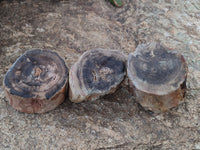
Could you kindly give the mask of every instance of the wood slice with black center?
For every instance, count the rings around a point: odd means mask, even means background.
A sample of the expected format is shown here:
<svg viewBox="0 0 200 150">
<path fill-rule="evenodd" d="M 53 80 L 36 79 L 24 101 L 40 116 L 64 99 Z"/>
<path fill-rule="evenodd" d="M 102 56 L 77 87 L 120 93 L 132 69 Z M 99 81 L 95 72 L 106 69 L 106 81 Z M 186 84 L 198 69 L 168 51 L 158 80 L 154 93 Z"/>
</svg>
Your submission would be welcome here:
<svg viewBox="0 0 200 150">
<path fill-rule="evenodd" d="M 142 44 L 137 47 L 134 53 L 129 54 L 127 71 L 128 75 L 130 88 L 132 92 L 136 97 L 136 101 L 140 103 L 145 109 L 155 112 L 163 112 L 168 110 L 173 107 L 177 106 L 181 102 L 182 102 L 185 94 L 186 86 L 187 70 L 187 66 L 184 57 L 180 54 L 173 50 L 170 50 L 166 47 L 159 43 L 153 42 L 149 44 Z"/>
<path fill-rule="evenodd" d="M 88 101 L 97 99 L 101 96 L 115 92 L 120 83 L 122 82 L 126 74 L 126 60 L 124 54 L 116 50 L 102 49 L 95 49 L 97 50 L 93 50 L 85 52 L 79 59 L 71 68 L 69 74 L 69 98 L 72 102 L 76 102 L 76 103 L 84 101 Z"/>
<path fill-rule="evenodd" d="M 52 110 L 58 106 L 58 105 L 64 101 L 66 92 L 66 88 L 68 83 L 68 69 L 63 59 L 55 52 L 47 50 L 33 49 L 35 50 L 30 50 L 25 52 L 21 57 L 19 57 L 6 74 L 5 78 L 3 82 L 6 96 L 8 99 L 11 106 L 18 110 L 22 112 L 31 113 L 43 113 Z"/>
</svg>

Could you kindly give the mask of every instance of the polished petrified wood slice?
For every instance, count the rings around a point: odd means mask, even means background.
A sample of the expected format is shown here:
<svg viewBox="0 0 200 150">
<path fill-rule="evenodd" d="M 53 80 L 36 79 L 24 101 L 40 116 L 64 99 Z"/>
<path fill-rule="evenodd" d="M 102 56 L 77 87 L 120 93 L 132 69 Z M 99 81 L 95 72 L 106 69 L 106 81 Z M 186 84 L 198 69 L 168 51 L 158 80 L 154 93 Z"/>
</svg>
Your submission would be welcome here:
<svg viewBox="0 0 200 150">
<path fill-rule="evenodd" d="M 135 95 L 136 99 L 145 109 L 150 110 L 154 112 L 161 112 L 166 111 L 171 108 L 176 106 L 182 101 L 185 94 L 186 87 L 187 67 L 184 57 L 180 54 L 173 50 L 170 50 L 158 43 L 154 42 L 146 45 L 144 44 L 139 45 L 134 53 L 129 54 L 128 61 L 128 65 L 127 69 L 129 81 L 130 88 L 134 95 Z"/>
<path fill-rule="evenodd" d="M 8 99 L 11 106 L 18 110 L 22 112 L 31 113 L 43 113 L 49 111 L 53 109 L 63 102 L 65 98 L 66 88 L 68 81 L 68 69 L 65 64 L 62 58 L 55 52 L 47 50 L 42 50 L 37 49 L 33 50 L 26 51 L 21 57 L 20 56 L 8 71 L 6 74 L 4 81 L 4 87 L 6 96 Z"/>
<path fill-rule="evenodd" d="M 120 52 L 115 50 L 97 49 L 98 50 L 93 50 L 85 52 L 80 58 L 72 67 L 70 70 L 69 77 L 69 97 L 72 102 L 76 102 L 77 103 L 85 100 L 94 100 L 98 98 L 103 95 L 115 92 L 115 91 L 124 78 L 126 73 L 126 71 L 125 56 Z"/>
</svg>

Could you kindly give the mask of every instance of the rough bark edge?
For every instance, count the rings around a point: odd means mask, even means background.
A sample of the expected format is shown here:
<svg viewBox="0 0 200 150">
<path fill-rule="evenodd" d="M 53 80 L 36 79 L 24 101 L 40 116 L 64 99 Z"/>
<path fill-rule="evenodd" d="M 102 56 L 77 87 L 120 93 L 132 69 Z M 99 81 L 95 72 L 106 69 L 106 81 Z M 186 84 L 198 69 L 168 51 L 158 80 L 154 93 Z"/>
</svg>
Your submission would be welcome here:
<svg viewBox="0 0 200 150">
<path fill-rule="evenodd" d="M 5 85 L 3 85 L 5 93 L 6 98 L 7 98 L 10 105 L 17 110 L 21 112 L 28 113 L 44 113 L 50 111 L 54 109 L 65 100 L 67 87 L 67 82 L 66 85 L 62 87 L 60 91 L 55 94 L 52 98 L 47 100 L 48 99 L 43 99 L 29 98 L 25 98 L 27 99 L 17 96 L 18 95 L 13 95 L 9 93 L 9 92 L 5 87 Z"/>
</svg>

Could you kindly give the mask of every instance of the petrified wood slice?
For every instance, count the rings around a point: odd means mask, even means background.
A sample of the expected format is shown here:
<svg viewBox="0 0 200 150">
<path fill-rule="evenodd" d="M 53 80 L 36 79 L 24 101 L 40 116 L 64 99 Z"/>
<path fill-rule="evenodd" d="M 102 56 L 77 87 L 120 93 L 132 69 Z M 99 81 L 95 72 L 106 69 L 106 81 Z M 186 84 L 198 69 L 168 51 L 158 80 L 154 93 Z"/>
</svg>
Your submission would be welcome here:
<svg viewBox="0 0 200 150">
<path fill-rule="evenodd" d="M 187 66 L 184 57 L 176 52 L 165 47 L 158 43 L 154 42 L 146 45 L 144 44 L 139 45 L 134 53 L 129 54 L 128 61 L 128 65 L 127 69 L 129 81 L 130 88 L 134 95 L 135 95 L 136 99 L 145 109 L 150 110 L 154 112 L 161 112 L 166 111 L 171 108 L 176 106 L 182 101 L 185 94 L 186 84 L 187 70 Z"/>
<path fill-rule="evenodd" d="M 120 52 L 115 50 L 111 50 L 97 49 L 98 50 L 93 50 L 85 52 L 80 58 L 72 67 L 70 70 L 69 75 L 69 97 L 72 102 L 76 102 L 76 103 L 86 100 L 93 100 L 97 99 L 101 96 L 111 93 L 115 92 L 115 91 L 121 82 L 123 80 L 126 73 L 126 66 L 125 62 L 126 60 L 124 55 Z"/>
<path fill-rule="evenodd" d="M 49 111 L 53 109 L 63 102 L 65 98 L 66 88 L 68 81 L 68 69 L 65 64 L 64 60 L 55 52 L 47 50 L 42 50 L 37 49 L 33 50 L 26 51 L 21 57 L 20 56 L 8 71 L 6 74 L 4 81 L 4 87 L 6 96 L 9 100 L 10 105 L 16 109 L 22 112 L 31 113 L 43 113 Z"/>
</svg>

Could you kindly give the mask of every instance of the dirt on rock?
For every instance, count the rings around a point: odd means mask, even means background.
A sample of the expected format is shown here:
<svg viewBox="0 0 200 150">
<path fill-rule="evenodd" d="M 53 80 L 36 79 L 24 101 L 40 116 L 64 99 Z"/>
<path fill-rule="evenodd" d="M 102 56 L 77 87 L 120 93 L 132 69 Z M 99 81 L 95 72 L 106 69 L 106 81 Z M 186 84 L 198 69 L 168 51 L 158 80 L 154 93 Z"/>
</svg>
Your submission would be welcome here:
<svg viewBox="0 0 200 150">
<path fill-rule="evenodd" d="M 124 6 L 120 8 L 116 8 L 107 1 L 83 0 L 48 0 L 44 1 L 36 0 L 2 0 L 0 3 L 0 149 L 35 149 L 39 150 L 48 149 L 81 149 L 85 150 L 92 149 L 100 150 L 109 149 L 122 149 L 126 150 L 137 149 L 151 149 L 155 150 L 166 149 L 179 150 L 200 149 L 200 35 L 200 0 L 184 0 L 180 1 L 170 0 L 124 0 Z M 66 99 L 64 103 L 51 112 L 43 114 L 29 114 L 21 113 L 12 108 L 5 97 L 2 86 L 2 82 L 6 72 L 19 56 L 20 56 L 27 50 L 36 48 L 54 50 L 63 58 L 69 68 L 76 62 L 82 53 L 89 50 L 98 48 L 109 49 L 116 49 L 120 50 L 127 55 L 131 52 L 134 52 L 138 44 L 151 42 L 158 41 L 170 48 L 182 53 L 188 64 L 187 93 L 183 103 L 177 107 L 172 109 L 168 112 L 159 114 L 155 114 L 146 111 L 139 105 L 135 102 L 135 98 L 128 91 L 126 78 L 123 84 L 114 94 L 105 96 L 93 102 L 86 102 L 78 104 L 73 103 Z"/>
</svg>

